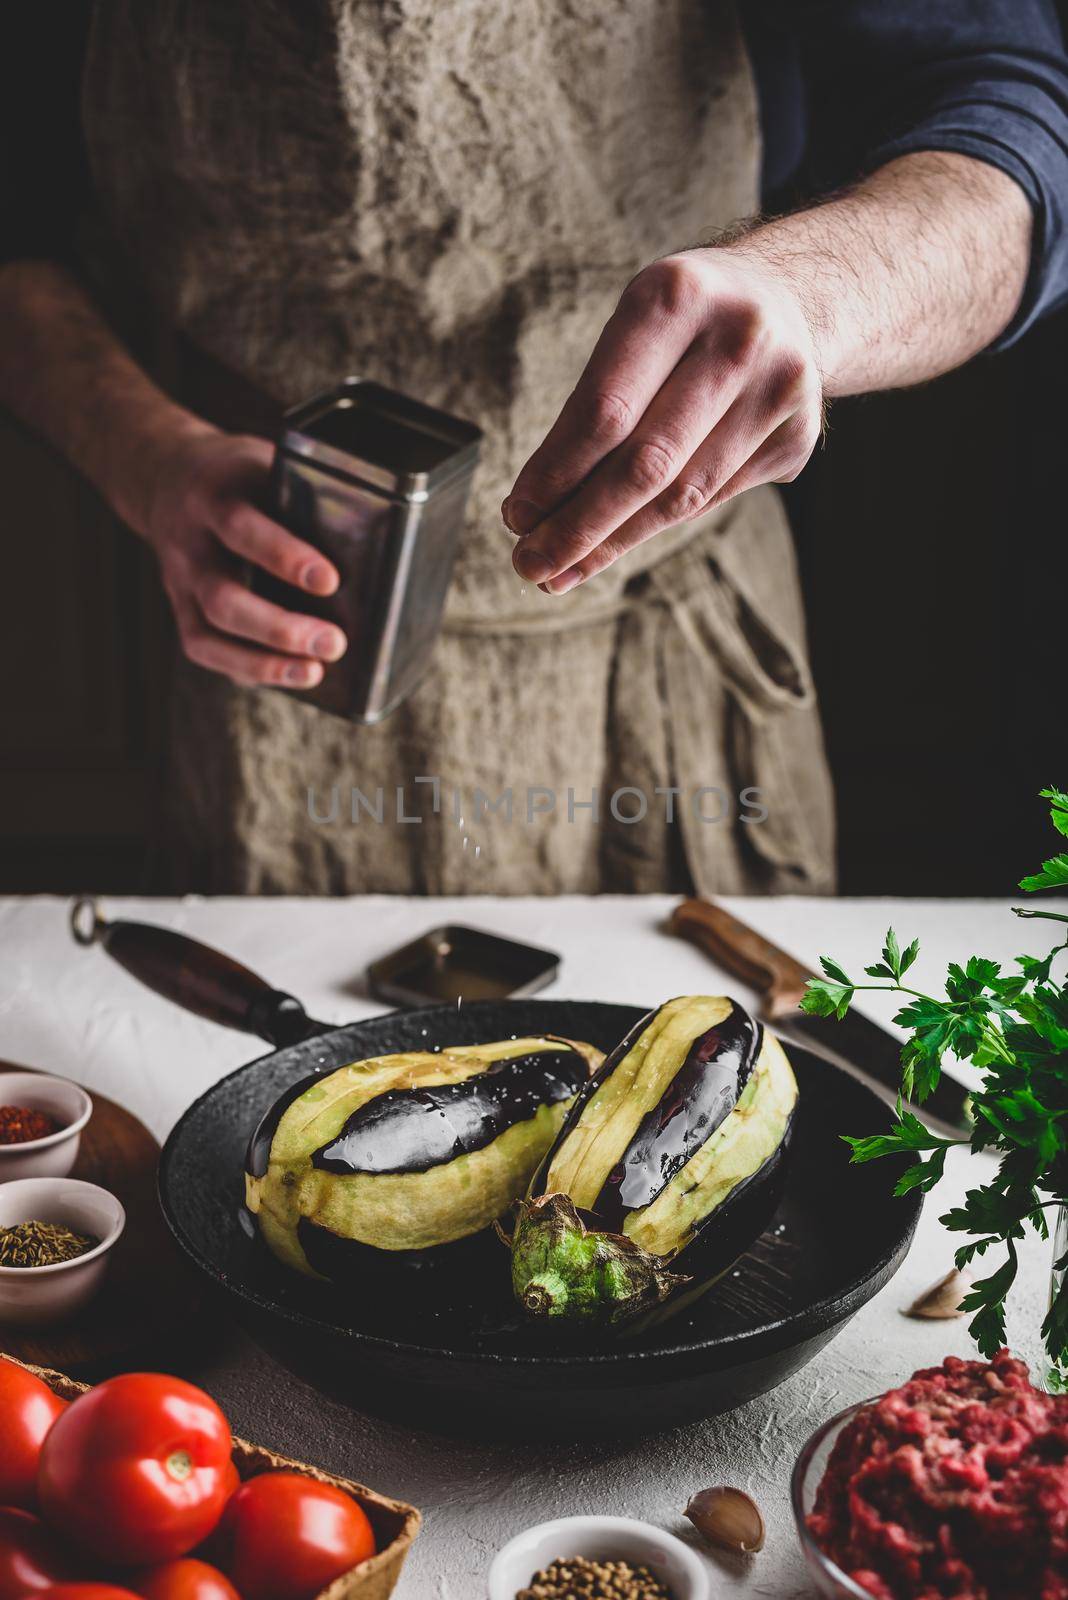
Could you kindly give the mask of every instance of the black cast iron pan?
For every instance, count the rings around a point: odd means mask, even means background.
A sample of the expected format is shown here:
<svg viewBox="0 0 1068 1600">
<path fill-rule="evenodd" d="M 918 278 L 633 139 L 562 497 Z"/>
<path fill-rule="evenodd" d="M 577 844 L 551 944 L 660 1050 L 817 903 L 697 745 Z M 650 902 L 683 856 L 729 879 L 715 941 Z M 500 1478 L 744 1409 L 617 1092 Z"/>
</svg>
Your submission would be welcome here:
<svg viewBox="0 0 1068 1600">
<path fill-rule="evenodd" d="M 521 1324 L 510 1297 L 507 1251 L 492 1231 L 410 1262 L 366 1273 L 345 1292 L 289 1275 L 263 1250 L 242 1207 L 242 1163 L 249 1132 L 283 1089 L 315 1070 L 327 1071 L 369 1055 L 541 1033 L 587 1040 L 607 1052 L 647 1008 L 568 1000 L 504 1000 L 395 1012 L 334 1029 L 311 1021 L 297 1002 L 227 958 L 170 931 L 127 922 L 104 923 L 81 902 L 73 915 L 81 942 L 99 941 L 133 974 L 179 1004 L 217 1021 L 262 1034 L 279 1048 L 221 1079 L 189 1108 L 165 1141 L 158 1188 L 165 1217 L 182 1248 L 217 1286 L 254 1339 L 316 1387 L 362 1409 L 435 1429 L 544 1438 L 650 1432 L 730 1409 L 771 1388 L 809 1361 L 894 1274 L 907 1252 L 921 1209 L 917 1192 L 896 1199 L 891 1190 L 901 1167 L 889 1161 L 854 1168 L 840 1134 L 874 1132 L 887 1121 L 887 1107 L 860 1081 L 800 1047 L 788 1049 L 800 1086 L 800 1103 L 779 1206 L 761 1237 L 712 1290 L 662 1325 L 641 1335 L 557 1336 Z"/>
</svg>

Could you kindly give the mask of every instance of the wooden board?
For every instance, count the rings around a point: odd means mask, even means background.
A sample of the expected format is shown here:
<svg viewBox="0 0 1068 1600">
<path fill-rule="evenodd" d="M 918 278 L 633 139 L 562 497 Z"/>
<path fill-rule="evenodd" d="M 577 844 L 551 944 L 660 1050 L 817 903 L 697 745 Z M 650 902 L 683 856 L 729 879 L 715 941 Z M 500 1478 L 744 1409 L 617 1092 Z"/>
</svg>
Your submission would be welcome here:
<svg viewBox="0 0 1068 1600">
<path fill-rule="evenodd" d="M 24 1361 L 84 1377 L 100 1378 L 147 1363 L 158 1369 L 178 1340 L 187 1347 L 203 1297 L 202 1287 L 171 1238 L 161 1215 L 156 1190 L 158 1142 L 133 1114 L 101 1094 L 91 1090 L 94 1111 L 82 1135 L 78 1159 L 71 1174 L 114 1192 L 126 1210 L 126 1230 L 112 1253 L 111 1266 L 97 1297 L 70 1321 L 37 1329 L 0 1325 L 0 1349 Z M 12 1063 L 0 1062 L 0 1070 L 34 1070 Z"/>
</svg>

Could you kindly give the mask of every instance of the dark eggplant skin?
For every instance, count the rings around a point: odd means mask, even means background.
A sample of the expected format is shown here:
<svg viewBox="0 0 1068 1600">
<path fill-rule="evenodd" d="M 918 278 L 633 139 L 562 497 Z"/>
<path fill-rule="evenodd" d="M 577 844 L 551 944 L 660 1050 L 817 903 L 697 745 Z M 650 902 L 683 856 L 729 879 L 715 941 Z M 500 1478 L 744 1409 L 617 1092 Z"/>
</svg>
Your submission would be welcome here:
<svg viewBox="0 0 1068 1600">
<path fill-rule="evenodd" d="M 721 1276 L 764 1228 L 778 1201 L 796 1098 L 796 1083 L 781 1044 L 733 1000 L 700 995 L 668 1002 L 628 1032 L 574 1104 L 521 1205 L 513 1239 L 513 1289 L 522 1307 L 535 1318 L 561 1318 L 587 1326 L 622 1325 L 671 1313 Z M 646 1108 L 635 1123 L 634 1105 Z"/>
<path fill-rule="evenodd" d="M 483 1148 L 514 1124 L 532 1118 L 541 1106 L 572 1099 L 589 1078 L 587 1058 L 571 1046 L 532 1052 L 493 1062 L 485 1071 L 452 1084 L 388 1091 L 368 1101 L 349 1117 L 337 1137 L 311 1154 L 313 1167 L 342 1176 L 366 1173 L 392 1174 L 422 1172 Z"/>
<path fill-rule="evenodd" d="M 622 1321 L 620 1332 L 636 1335 L 679 1314 L 710 1290 L 746 1255 L 772 1222 L 783 1195 L 788 1168 L 790 1146 L 797 1114 L 792 1115 L 780 1145 L 759 1171 L 737 1187 L 718 1209 L 709 1215 L 671 1265 L 686 1275 L 686 1282 L 643 1315 Z"/>
<path fill-rule="evenodd" d="M 593 1073 L 580 1091 L 568 1112 L 551 1148 L 547 1153 L 532 1181 L 527 1198 L 534 1198 L 545 1192 L 548 1171 L 553 1157 L 580 1119 L 585 1108 L 603 1082 L 607 1080 L 623 1058 L 627 1055 L 650 1022 L 655 1013 L 647 1013 L 624 1037 L 604 1059 L 597 1071 Z"/>
<path fill-rule="evenodd" d="M 602 1057 L 593 1047 L 564 1039 L 532 1038 L 374 1058 L 310 1076 L 284 1092 L 261 1120 L 250 1141 L 246 1158 L 246 1203 L 268 1248 L 284 1265 L 310 1275 L 358 1275 L 369 1253 L 397 1264 L 457 1243 L 487 1228 L 519 1199 L 572 1101 Z"/>
<path fill-rule="evenodd" d="M 426 1278 L 427 1270 L 485 1274 L 487 1268 L 500 1267 L 501 1241 L 489 1229 L 449 1242 L 420 1250 L 387 1252 L 339 1235 L 303 1216 L 297 1224 L 298 1240 L 308 1262 L 315 1274 L 336 1284 L 351 1284 L 359 1290 L 372 1283 L 383 1292 L 398 1293 L 406 1279 L 415 1282 Z"/>
<path fill-rule="evenodd" d="M 305 1091 L 321 1080 L 323 1074 L 314 1072 L 297 1081 L 277 1097 L 257 1125 L 249 1139 L 246 1153 L 244 1170 L 247 1176 L 256 1179 L 265 1177 L 268 1169 L 272 1144 L 279 1125 L 285 1113 Z"/>
<path fill-rule="evenodd" d="M 592 1209 L 604 1228 L 619 1231 L 628 1213 L 648 1207 L 733 1111 L 747 1083 L 763 1043 L 763 1026 L 734 1001 L 725 1020 L 695 1038 L 681 1067 L 657 1104 L 642 1120 L 622 1157 L 608 1174 Z"/>
</svg>

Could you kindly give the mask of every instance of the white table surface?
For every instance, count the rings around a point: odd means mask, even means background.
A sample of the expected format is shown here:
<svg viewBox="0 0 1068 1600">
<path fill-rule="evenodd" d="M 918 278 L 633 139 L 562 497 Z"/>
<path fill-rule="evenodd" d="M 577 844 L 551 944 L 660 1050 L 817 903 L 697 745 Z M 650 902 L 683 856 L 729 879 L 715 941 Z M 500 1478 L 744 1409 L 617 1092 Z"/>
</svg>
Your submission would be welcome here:
<svg viewBox="0 0 1068 1600">
<path fill-rule="evenodd" d="M 493 1551 L 523 1527 L 550 1516 L 598 1511 L 638 1516 L 688 1536 L 680 1511 L 692 1490 L 715 1483 L 734 1483 L 754 1493 L 768 1521 L 767 1545 L 755 1559 L 708 1558 L 714 1596 L 791 1597 L 809 1594 L 787 1507 L 787 1480 L 799 1446 L 825 1416 L 951 1354 L 972 1352 L 963 1321 L 923 1322 L 904 1318 L 900 1309 L 950 1266 L 953 1243 L 936 1220 L 990 1164 L 988 1158 L 954 1154 L 941 1187 L 927 1204 L 912 1252 L 897 1276 L 809 1366 L 774 1392 L 736 1411 L 645 1442 L 531 1449 L 452 1441 L 369 1419 L 319 1398 L 235 1332 L 197 1375 L 226 1407 L 237 1432 L 374 1485 L 420 1506 L 426 1518 L 397 1592 L 398 1600 L 481 1600 Z M 378 897 L 340 900 L 113 900 L 106 911 L 164 924 L 216 945 L 303 1000 L 312 1016 L 343 1022 L 384 1009 L 368 997 L 363 975 L 368 961 L 439 922 L 458 920 L 557 949 L 565 959 L 551 995 L 653 1005 L 678 993 L 745 989 L 716 971 L 697 950 L 658 931 L 673 902 L 667 897 L 425 900 Z M 71 1076 L 129 1106 L 161 1138 L 190 1101 L 213 1081 L 262 1050 L 254 1041 L 186 1015 L 137 985 L 99 950 L 78 950 L 69 940 L 65 901 L 0 899 L 0 1058 Z M 803 960 L 833 953 L 850 971 L 875 958 L 887 925 L 922 942 L 916 981 L 936 986 L 948 960 L 979 953 L 1009 964 L 1017 953 L 1043 951 L 1043 925 L 1012 918 L 1006 902 L 782 899 L 727 901 L 738 914 Z M 1027 1243 L 1009 1325 L 1013 1347 L 1037 1366 L 1049 1247 Z M 872 1015 L 888 1022 L 894 1004 L 881 997 L 864 997 Z"/>
</svg>

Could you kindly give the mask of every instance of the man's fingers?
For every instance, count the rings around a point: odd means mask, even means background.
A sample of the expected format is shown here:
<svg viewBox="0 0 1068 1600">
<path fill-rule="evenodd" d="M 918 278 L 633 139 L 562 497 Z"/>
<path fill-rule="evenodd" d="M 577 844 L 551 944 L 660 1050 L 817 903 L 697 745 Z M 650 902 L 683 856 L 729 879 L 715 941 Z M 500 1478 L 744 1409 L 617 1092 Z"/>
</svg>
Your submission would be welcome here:
<svg viewBox="0 0 1068 1600">
<path fill-rule="evenodd" d="M 329 595 L 337 590 L 340 580 L 337 569 L 315 548 L 296 537 L 246 502 L 234 501 L 223 508 L 213 521 L 213 531 L 228 549 L 292 586 L 317 595 Z"/>
<path fill-rule="evenodd" d="M 515 534 L 527 534 L 545 515 L 570 495 L 597 464 L 626 439 L 699 330 L 704 310 L 704 289 L 696 263 L 682 257 L 654 263 L 632 282 L 606 325 L 578 383 L 548 435 L 523 468 L 501 510 L 507 524 Z"/>
<path fill-rule="evenodd" d="M 668 527 L 690 520 L 710 507 L 720 486 L 736 471 L 766 436 L 767 426 L 760 425 L 760 407 L 751 390 L 733 403 L 718 425 L 689 458 L 670 485 L 564 571 L 557 568 L 543 583 L 548 593 L 562 594 L 605 568 L 629 550 Z"/>
<path fill-rule="evenodd" d="M 227 677 L 241 686 L 280 685 L 298 688 L 312 688 L 322 680 L 323 670 L 321 663 L 274 655 L 236 642 L 205 628 L 192 630 L 183 637 L 183 647 L 187 656 L 194 664 Z"/>
<path fill-rule="evenodd" d="M 821 430 L 819 419 L 796 412 L 770 434 L 761 446 L 717 492 L 713 505 L 723 504 L 748 488 L 761 484 L 793 482 L 806 464 L 820 436 Z"/>
<path fill-rule="evenodd" d="M 569 569 L 544 582 L 549 593 L 562 594 L 612 564 L 619 557 L 662 530 L 692 518 L 732 498 L 743 489 L 768 481 L 785 481 L 799 472 L 819 436 L 819 417 L 801 409 L 780 420 L 773 415 L 769 423 L 763 403 L 749 393 L 730 407 L 720 424 L 691 457 L 673 484 L 654 500 L 642 508 Z"/>
<path fill-rule="evenodd" d="M 644 506 L 668 489 L 734 401 L 742 382 L 742 371 L 710 341 L 704 339 L 696 341 L 648 407 L 630 438 L 603 460 L 564 506 L 549 515 L 512 553 L 517 572 L 534 582 L 571 568 Z M 674 520 L 682 520 L 688 512 L 683 508 Z"/>
<path fill-rule="evenodd" d="M 196 599 L 207 622 L 224 634 L 232 634 L 286 654 L 335 661 L 344 654 L 347 642 L 342 630 L 328 621 L 291 612 L 255 594 L 243 584 L 226 574 L 213 571 L 204 577 L 197 588 Z"/>
<path fill-rule="evenodd" d="M 313 688 L 321 681 L 324 669 L 320 662 L 271 653 L 254 645 L 243 644 L 216 631 L 189 596 L 177 596 L 172 592 L 171 596 L 181 644 L 186 657 L 196 665 L 219 674 L 242 686 L 283 685 L 292 688 Z"/>
<path fill-rule="evenodd" d="M 181 632 L 183 648 L 187 657 L 198 666 L 225 676 L 242 686 L 279 685 L 301 688 L 312 688 L 321 681 L 324 669 L 320 662 L 274 654 L 250 645 L 242 644 L 217 632 L 202 620 L 193 622 Z"/>
</svg>

